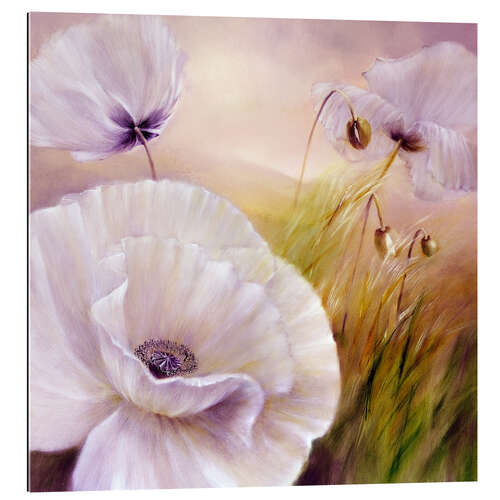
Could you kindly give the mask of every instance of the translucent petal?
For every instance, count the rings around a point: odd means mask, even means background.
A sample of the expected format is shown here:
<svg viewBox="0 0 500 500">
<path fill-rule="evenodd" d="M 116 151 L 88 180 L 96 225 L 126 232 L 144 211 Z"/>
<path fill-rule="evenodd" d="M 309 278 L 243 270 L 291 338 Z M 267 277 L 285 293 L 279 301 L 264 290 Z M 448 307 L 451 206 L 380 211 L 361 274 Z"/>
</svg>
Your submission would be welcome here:
<svg viewBox="0 0 500 500">
<path fill-rule="evenodd" d="M 290 357 L 287 336 L 278 311 L 268 299 L 261 285 L 240 281 L 232 265 L 228 262 L 211 261 L 197 245 L 180 245 L 174 240 L 163 240 L 153 237 L 129 238 L 124 241 L 124 252 L 126 256 L 127 282 L 92 306 L 92 316 L 129 354 L 147 339 L 163 339 L 186 345 L 193 351 L 198 361 L 197 376 L 215 373 L 246 373 L 254 378 L 269 392 L 285 392 L 291 387 L 293 363 Z"/>
<path fill-rule="evenodd" d="M 40 363 L 40 383 L 60 395 L 61 400 L 72 402 L 71 383 L 79 396 L 88 389 L 90 406 L 74 406 L 86 422 L 75 435 L 79 442 L 93 425 L 74 474 L 74 488 L 276 485 L 290 484 L 296 478 L 310 450 L 312 440 L 324 433 L 332 422 L 339 395 L 338 360 L 328 321 L 318 296 L 294 268 L 274 256 L 243 214 L 227 201 L 199 187 L 167 181 L 135 183 L 103 187 L 69 197 L 56 208 L 37 211 L 30 219 L 42 265 L 34 283 L 41 338 L 31 356 L 51 349 L 52 338 L 63 340 L 46 363 Z M 199 362 L 199 370 L 181 378 L 155 379 L 130 350 L 146 337 L 187 339 Z M 69 435 L 74 426 L 54 418 L 63 435 Z M 54 360 L 75 368 L 64 381 L 65 373 Z M 111 392 L 113 405 L 101 413 L 100 401 L 107 401 Z M 60 263 L 64 264 L 49 278 L 47 271 Z M 100 424 L 121 400 L 120 409 Z M 48 433 L 47 444 L 59 443 Z M 100 391 L 99 382 L 105 380 L 106 391 Z"/>
<path fill-rule="evenodd" d="M 112 15 L 99 17 L 96 21 L 73 26 L 64 32 L 55 34 L 41 49 L 38 57 L 30 63 L 30 139 L 33 145 L 69 150 L 77 160 L 84 161 L 99 159 L 133 147 L 139 143 L 128 139 L 132 123 L 160 133 L 172 112 L 180 94 L 182 68 L 184 63 L 184 57 L 177 49 L 172 35 L 159 16 Z"/>
<path fill-rule="evenodd" d="M 352 117 L 345 99 L 340 93 L 335 93 L 327 100 L 319 119 L 325 129 L 328 139 L 340 153 L 352 161 L 379 159 L 389 153 L 394 146 L 394 142 L 389 137 L 392 130 L 402 130 L 404 126 L 403 116 L 397 108 L 377 95 L 355 86 L 332 83 L 318 83 L 313 86 L 312 94 L 317 112 L 328 94 L 334 89 L 338 89 L 347 95 L 352 103 L 355 114 L 369 121 L 372 131 L 372 139 L 366 148 L 358 151 L 349 144 L 346 132 L 346 125 Z"/>
<path fill-rule="evenodd" d="M 113 392 L 106 383 L 96 332 L 88 320 L 88 308 L 94 297 L 92 265 L 82 231 L 81 220 L 77 206 L 56 208 L 45 211 L 43 224 L 39 218 L 32 218 L 30 252 L 30 449 L 49 451 L 65 449 L 80 444 L 91 429 L 111 412 L 114 406 Z M 71 269 L 71 279 L 67 276 Z"/>
<path fill-rule="evenodd" d="M 240 455 L 247 448 L 236 432 L 230 432 L 226 425 L 228 419 L 219 419 L 206 413 L 194 418 L 169 419 L 161 416 L 142 412 L 129 405 L 122 405 L 117 411 L 90 433 L 80 454 L 72 478 L 72 489 L 80 490 L 164 488 L 217 487 L 238 486 L 238 472 L 241 472 Z M 254 461 L 265 460 L 266 457 L 254 457 Z M 283 484 L 279 480 L 274 484 Z"/>
<path fill-rule="evenodd" d="M 119 245 L 124 237 L 149 235 L 164 238 L 174 238 L 182 242 L 199 244 L 209 253 L 232 247 L 246 247 L 267 249 L 267 245 L 254 229 L 244 214 L 228 201 L 200 187 L 178 182 L 164 180 L 157 182 L 149 180 L 131 184 L 119 184 L 99 187 L 67 198 L 64 203 L 79 203 L 92 254 L 98 260 L 108 256 L 110 249 Z"/>
<path fill-rule="evenodd" d="M 407 159 L 411 172 L 412 180 L 415 187 L 415 194 L 420 198 L 430 200 L 438 200 L 448 196 L 447 191 L 468 191 L 475 190 L 477 185 L 477 174 L 475 153 L 465 137 L 458 132 L 440 126 L 430 122 L 416 122 L 412 129 L 422 136 L 427 149 L 418 153 L 401 153 Z"/>
<path fill-rule="evenodd" d="M 372 68 L 363 74 L 369 84 L 370 90 L 402 111 L 408 124 L 418 121 L 431 121 L 443 127 L 460 130 L 467 130 L 477 127 L 477 57 L 459 44 L 454 42 L 442 42 L 424 48 L 408 56 L 397 59 L 386 59 L 378 58 Z"/>
</svg>

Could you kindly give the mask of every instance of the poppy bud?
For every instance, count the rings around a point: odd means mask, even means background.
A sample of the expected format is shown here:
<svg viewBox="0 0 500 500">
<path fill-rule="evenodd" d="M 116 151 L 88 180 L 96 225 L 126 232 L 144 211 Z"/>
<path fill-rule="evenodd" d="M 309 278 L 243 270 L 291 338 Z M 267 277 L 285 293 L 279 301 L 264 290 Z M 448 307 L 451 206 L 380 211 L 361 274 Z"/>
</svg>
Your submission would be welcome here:
<svg viewBox="0 0 500 500">
<path fill-rule="evenodd" d="M 369 122 L 365 118 L 357 117 L 353 120 L 349 120 L 346 127 L 347 131 L 347 136 L 351 145 L 356 149 L 360 150 L 365 149 L 368 145 L 370 141 L 371 137 L 371 127 Z"/>
<path fill-rule="evenodd" d="M 389 225 L 384 227 L 380 227 L 375 231 L 374 240 L 375 246 L 377 251 L 382 259 L 388 255 L 395 256 L 395 247 L 392 239 L 389 233 L 390 229 Z"/>
<path fill-rule="evenodd" d="M 436 242 L 432 239 L 430 235 L 426 235 L 428 236 L 424 236 L 421 240 L 421 244 L 422 252 L 428 257 L 430 257 L 436 253 L 438 249 L 438 246 Z"/>
</svg>

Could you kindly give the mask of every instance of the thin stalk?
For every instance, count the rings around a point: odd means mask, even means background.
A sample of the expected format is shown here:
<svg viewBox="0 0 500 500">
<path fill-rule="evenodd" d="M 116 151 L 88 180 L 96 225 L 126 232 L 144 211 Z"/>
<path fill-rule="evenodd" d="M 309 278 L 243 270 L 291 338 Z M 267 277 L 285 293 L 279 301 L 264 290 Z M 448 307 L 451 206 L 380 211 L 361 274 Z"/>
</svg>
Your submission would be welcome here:
<svg viewBox="0 0 500 500">
<path fill-rule="evenodd" d="M 374 192 L 371 196 L 372 198 L 373 196 L 373 201 L 375 204 L 379 221 L 380 227 L 383 228 L 385 227 L 383 220 L 381 207 L 378 198 Z"/>
<path fill-rule="evenodd" d="M 157 176 L 154 164 L 149 149 L 147 145 L 147 142 L 141 130 L 137 127 L 135 127 L 134 130 L 139 137 L 140 140 L 145 149 L 148 159 L 151 171 L 152 178 L 153 180 L 157 180 Z"/>
<path fill-rule="evenodd" d="M 399 139 L 396 144 L 395 148 L 393 150 L 389 155 L 387 158 L 387 162 L 384 168 L 379 176 L 379 180 L 383 178 L 393 163 L 400 149 L 402 143 L 402 139 Z"/>
<path fill-rule="evenodd" d="M 365 233 L 371 204 L 375 197 L 375 194 L 371 194 L 366 205 L 361 235 L 356 255 L 352 273 L 349 285 L 347 297 L 346 302 L 346 307 L 344 315 L 342 325 L 341 336 L 343 339 L 347 319 L 348 315 L 348 309 L 351 296 L 352 292 L 353 285 L 357 271 L 357 267 L 362 248 Z"/>
<path fill-rule="evenodd" d="M 398 153 L 402 143 L 402 140 L 398 140 L 394 148 L 391 152 L 386 159 L 386 163 L 383 169 L 378 178 L 379 181 L 385 176 L 389 169 L 392 165 Z M 326 216 L 328 220 L 323 229 L 324 231 L 330 225 L 333 220 L 335 216 L 341 209 L 345 201 L 345 192 L 341 200 L 332 213 Z M 364 189 L 355 199 L 356 202 L 368 192 Z"/>
<path fill-rule="evenodd" d="M 356 119 L 356 115 L 355 115 L 351 100 L 344 92 L 338 89 L 334 89 L 330 91 L 324 99 L 316 116 L 311 129 L 309 135 L 304 156 L 302 164 L 301 169 L 300 175 L 294 199 L 294 208 L 296 207 L 298 200 L 303 179 L 305 171 L 306 163 L 315 129 L 320 116 L 327 102 L 333 94 L 337 92 L 343 96 L 346 102 L 352 117 L 353 121 Z"/>
<path fill-rule="evenodd" d="M 419 235 L 421 234 L 425 237 L 427 234 L 424 229 L 420 228 L 415 232 L 410 245 L 407 256 L 407 268 L 411 258 L 414 245 Z M 405 272 L 402 279 L 400 291 L 398 298 L 397 305 L 397 316 L 399 317 L 401 313 L 401 306 L 403 297 L 405 281 L 406 280 L 407 272 Z"/>
</svg>

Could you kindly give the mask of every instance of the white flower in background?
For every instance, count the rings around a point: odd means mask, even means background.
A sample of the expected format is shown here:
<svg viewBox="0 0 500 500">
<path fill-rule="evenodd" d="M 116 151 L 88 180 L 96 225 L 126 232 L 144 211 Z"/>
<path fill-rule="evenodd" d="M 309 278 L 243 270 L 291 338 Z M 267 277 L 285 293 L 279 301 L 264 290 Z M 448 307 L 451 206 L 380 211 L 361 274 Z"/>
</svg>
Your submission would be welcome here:
<svg viewBox="0 0 500 500">
<path fill-rule="evenodd" d="M 53 35 L 40 50 L 38 57 L 30 63 L 30 141 L 35 146 L 58 148 L 71 151 L 75 159 L 82 161 L 101 159 L 142 144 L 138 128 L 146 141 L 158 136 L 172 114 L 180 93 L 184 57 L 176 47 L 174 38 L 160 16 L 109 15 L 100 17 L 95 21 L 71 27 L 65 32 Z"/>
<path fill-rule="evenodd" d="M 354 160 L 380 158 L 390 153 L 397 141 L 401 140 L 400 156 L 407 161 L 417 196 L 424 199 L 438 199 L 453 196 L 453 191 L 470 191 L 476 189 L 477 75 L 477 57 L 457 43 L 443 42 L 422 49 L 416 53 L 397 59 L 377 59 L 372 68 L 363 74 L 368 83 L 368 91 L 351 85 L 320 83 L 313 86 L 313 97 L 318 107 L 331 90 L 336 88 L 348 95 L 357 114 L 370 122 L 373 133 L 370 143 L 365 150 L 358 151 L 350 146 L 346 136 L 346 123 L 352 117 L 342 95 L 336 93 L 328 100 L 320 117 L 328 138 L 341 153 Z"/>
<path fill-rule="evenodd" d="M 157 488 L 248 485 L 284 485 L 293 483 L 309 453 L 312 440 L 324 434 L 333 419 L 340 391 L 339 368 L 335 345 L 321 302 L 310 286 L 292 266 L 275 257 L 244 215 L 227 201 L 199 187 L 169 181 L 136 183 L 101 187 L 70 197 L 54 207 L 37 211 L 30 216 L 30 450 L 54 451 L 82 445 L 72 477 L 72 489 Z"/>
</svg>

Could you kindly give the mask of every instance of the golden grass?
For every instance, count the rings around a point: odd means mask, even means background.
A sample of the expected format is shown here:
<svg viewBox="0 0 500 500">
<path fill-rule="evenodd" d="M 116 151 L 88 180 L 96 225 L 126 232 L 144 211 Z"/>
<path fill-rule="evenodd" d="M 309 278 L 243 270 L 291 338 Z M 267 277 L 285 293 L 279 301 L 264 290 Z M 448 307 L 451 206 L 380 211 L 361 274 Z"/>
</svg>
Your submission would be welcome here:
<svg viewBox="0 0 500 500">
<path fill-rule="evenodd" d="M 458 305 L 452 298 L 460 295 L 452 281 L 428 279 L 433 271 L 431 258 L 423 256 L 417 243 L 411 260 L 407 261 L 408 248 L 415 229 L 397 240 L 398 255 L 381 259 L 374 250 L 372 223 L 368 224 L 361 251 L 360 242 L 367 201 L 383 181 L 381 175 L 387 164 L 381 164 L 344 186 L 340 178 L 329 171 L 303 191 L 296 208 L 291 205 L 275 220 L 280 220 L 266 236 L 274 251 L 295 265 L 318 291 L 331 322 L 333 334 L 337 342 L 342 378 L 342 395 L 336 418 L 329 432 L 316 443 L 297 484 L 312 484 L 463 480 L 476 480 L 476 363 L 475 300 Z M 404 274 L 407 273 L 401 314 L 397 314 L 397 302 Z"/>
</svg>

